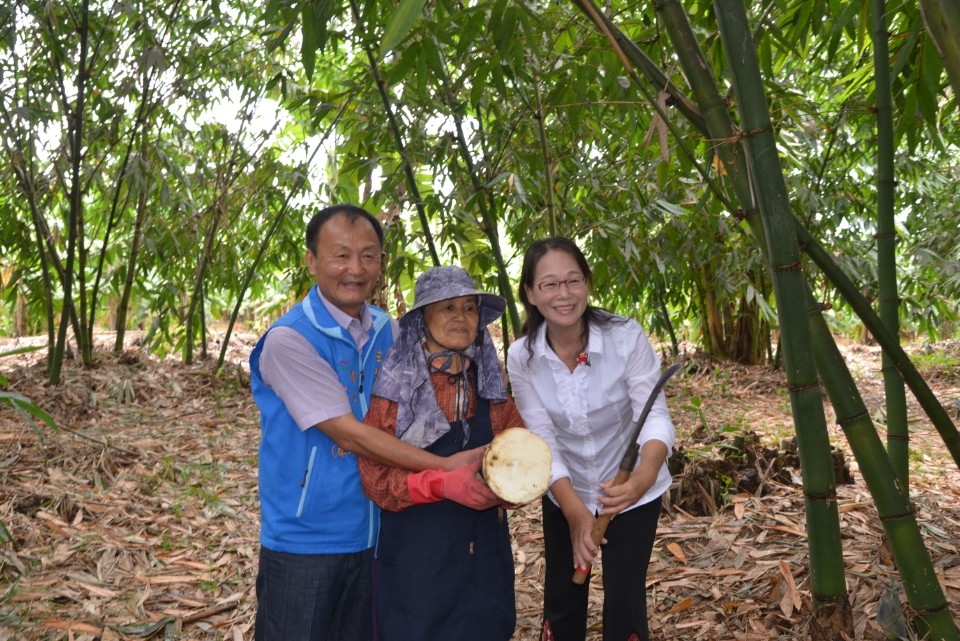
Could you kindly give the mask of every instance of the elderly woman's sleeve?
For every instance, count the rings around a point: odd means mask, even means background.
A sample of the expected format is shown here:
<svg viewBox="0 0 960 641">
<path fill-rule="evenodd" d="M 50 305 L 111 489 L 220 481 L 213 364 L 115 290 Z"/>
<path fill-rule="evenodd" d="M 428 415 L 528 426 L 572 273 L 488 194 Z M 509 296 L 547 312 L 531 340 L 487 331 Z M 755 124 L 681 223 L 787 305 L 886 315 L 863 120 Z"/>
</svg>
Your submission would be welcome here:
<svg viewBox="0 0 960 641">
<path fill-rule="evenodd" d="M 506 429 L 513 427 L 526 427 L 517 407 L 512 397 L 508 396 L 507 400 L 502 403 L 493 404 L 491 410 L 492 428 L 495 436 L 499 434 Z"/>
<path fill-rule="evenodd" d="M 358 460 L 362 486 L 367 496 L 383 509 L 389 511 L 400 511 L 414 504 L 408 488 L 408 471 L 385 465 L 368 458 L 360 456 Z M 395 435 L 397 404 L 381 397 L 374 396 L 364 422 L 373 428 Z"/>
</svg>

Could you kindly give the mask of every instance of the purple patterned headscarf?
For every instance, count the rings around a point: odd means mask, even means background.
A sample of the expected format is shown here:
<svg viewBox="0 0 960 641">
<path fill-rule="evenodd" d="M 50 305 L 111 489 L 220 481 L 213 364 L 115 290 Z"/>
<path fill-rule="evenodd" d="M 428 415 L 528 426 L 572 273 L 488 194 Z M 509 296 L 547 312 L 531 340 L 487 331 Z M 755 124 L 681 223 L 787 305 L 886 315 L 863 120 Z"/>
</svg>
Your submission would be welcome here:
<svg viewBox="0 0 960 641">
<path fill-rule="evenodd" d="M 449 431 L 450 425 L 437 403 L 423 344 L 426 335 L 423 308 L 433 303 L 463 296 L 477 296 L 479 301 L 479 315 L 478 338 L 461 353 L 477 365 L 477 389 L 479 397 L 495 402 L 504 402 L 507 397 L 499 360 L 487 326 L 501 317 L 506 305 L 505 300 L 499 296 L 477 290 L 469 274 L 463 268 L 452 266 L 432 267 L 422 274 L 416 282 L 414 305 L 399 319 L 400 333 L 390 350 L 374 385 L 373 394 L 398 403 L 396 434 L 401 440 L 421 448 L 429 446 Z"/>
</svg>

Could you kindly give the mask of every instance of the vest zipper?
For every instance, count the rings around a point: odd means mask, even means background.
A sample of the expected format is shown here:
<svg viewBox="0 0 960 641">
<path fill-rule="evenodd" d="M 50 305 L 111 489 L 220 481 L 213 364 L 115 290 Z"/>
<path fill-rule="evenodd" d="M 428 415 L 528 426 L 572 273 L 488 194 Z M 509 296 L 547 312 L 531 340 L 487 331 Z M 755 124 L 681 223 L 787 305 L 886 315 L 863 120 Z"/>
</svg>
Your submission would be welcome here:
<svg viewBox="0 0 960 641">
<path fill-rule="evenodd" d="M 316 457 L 317 448 L 314 445 L 311 449 L 307 467 L 301 486 L 302 487 L 300 499 L 297 509 L 296 516 L 299 519 L 302 515 L 304 506 L 307 494 L 308 494 L 311 477 Z"/>
</svg>

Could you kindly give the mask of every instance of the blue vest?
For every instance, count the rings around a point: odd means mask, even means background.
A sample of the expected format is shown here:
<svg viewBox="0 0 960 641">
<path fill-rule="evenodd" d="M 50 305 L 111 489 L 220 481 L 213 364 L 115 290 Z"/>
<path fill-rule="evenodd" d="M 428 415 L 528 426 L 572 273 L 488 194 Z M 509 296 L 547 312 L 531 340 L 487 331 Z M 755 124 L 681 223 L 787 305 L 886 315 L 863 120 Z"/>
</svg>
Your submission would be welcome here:
<svg viewBox="0 0 960 641">
<path fill-rule="evenodd" d="M 259 493 L 261 509 L 261 545 L 273 551 L 300 554 L 333 554 L 358 552 L 372 547 L 376 541 L 379 525 L 379 509 L 362 491 L 356 455 L 343 450 L 326 434 L 314 427 L 301 431 L 277 394 L 264 383 L 260 375 L 259 362 L 266 333 L 255 346 L 250 358 L 252 392 L 261 414 L 261 441 L 259 451 Z M 336 372 L 358 420 L 362 420 L 368 408 L 374 380 L 393 340 L 389 316 L 381 309 L 368 306 L 374 322 L 370 337 L 361 353 L 352 337 L 330 315 L 314 287 L 303 301 L 278 320 L 271 328 L 279 326 L 291 327 L 307 339 L 317 352 Z"/>
</svg>

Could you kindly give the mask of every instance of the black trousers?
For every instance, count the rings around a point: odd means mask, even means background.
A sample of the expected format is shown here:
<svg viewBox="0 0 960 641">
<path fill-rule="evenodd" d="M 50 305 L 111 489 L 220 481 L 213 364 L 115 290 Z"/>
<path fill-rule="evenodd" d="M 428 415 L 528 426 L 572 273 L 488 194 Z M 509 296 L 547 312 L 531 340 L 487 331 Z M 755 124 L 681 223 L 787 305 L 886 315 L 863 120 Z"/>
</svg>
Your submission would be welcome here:
<svg viewBox="0 0 960 641">
<path fill-rule="evenodd" d="M 647 570 L 655 538 L 662 500 L 658 499 L 618 515 L 611 521 L 605 536 L 608 542 L 602 549 L 603 613 L 603 641 L 649 641 L 645 587 Z M 561 511 L 548 497 L 543 496 L 542 505 L 546 566 L 544 601 L 543 641 L 585 641 L 586 635 L 589 581 L 580 586 L 572 581 L 574 564 L 568 524 Z"/>
</svg>

